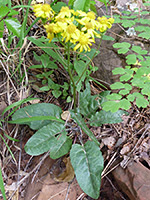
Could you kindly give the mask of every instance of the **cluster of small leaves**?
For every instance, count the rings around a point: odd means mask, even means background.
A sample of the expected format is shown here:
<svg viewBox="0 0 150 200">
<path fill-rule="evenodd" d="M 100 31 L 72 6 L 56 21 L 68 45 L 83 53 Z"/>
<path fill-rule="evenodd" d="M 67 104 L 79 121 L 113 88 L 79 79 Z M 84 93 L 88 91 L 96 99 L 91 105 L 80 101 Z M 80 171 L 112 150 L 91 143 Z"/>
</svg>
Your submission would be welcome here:
<svg viewBox="0 0 150 200">
<path fill-rule="evenodd" d="M 116 82 L 111 85 L 111 89 L 115 91 L 111 94 L 107 96 L 108 101 L 103 103 L 103 109 L 107 111 L 116 112 L 120 108 L 128 110 L 133 102 L 139 107 L 145 108 L 149 105 L 150 101 L 150 56 L 147 50 L 141 48 L 141 46 L 133 45 L 127 42 L 122 42 L 120 43 L 115 43 L 112 47 L 117 48 L 118 54 L 127 54 L 126 59 L 127 66 L 124 68 L 116 68 L 112 71 L 114 75 L 120 75 L 120 82 Z M 122 11 L 123 15 L 118 17 L 118 15 L 114 16 L 115 20 L 115 23 L 119 23 L 125 28 L 134 28 L 134 31 L 138 31 L 138 37 L 141 37 L 145 39 L 150 39 L 150 20 L 143 18 L 150 13 L 147 11 L 140 11 L 140 18 L 138 17 L 139 13 L 135 11 L 131 13 L 131 11 Z M 144 4 L 147 6 L 150 4 Z"/>
<path fill-rule="evenodd" d="M 91 141 L 84 142 L 84 140 L 82 144 L 79 144 L 82 139 L 82 134 L 78 137 L 81 137 L 77 144 L 72 144 L 72 138 L 68 130 L 68 125 L 74 131 L 74 127 L 75 126 L 71 127 L 71 123 L 67 125 L 61 118 L 62 110 L 57 106 L 52 104 L 44 103 L 35 104 L 27 106 L 18 110 L 13 114 L 11 123 L 20 124 L 25 124 L 29 125 L 31 129 L 36 130 L 35 134 L 29 139 L 25 146 L 25 150 L 28 154 L 33 155 L 39 155 L 45 152 L 50 151 L 50 157 L 53 159 L 57 159 L 70 152 L 70 157 L 72 165 L 75 171 L 76 177 L 79 184 L 83 190 L 85 192 L 90 196 L 96 200 L 99 196 L 99 192 L 101 180 L 101 175 L 103 167 L 103 158 L 101 152 L 99 148 L 99 142 L 89 128 L 85 122 L 85 117 L 89 125 L 96 126 L 100 126 L 106 123 L 118 123 L 122 121 L 121 116 L 126 112 L 122 111 L 118 111 L 114 113 L 104 111 L 100 111 L 100 102 L 101 101 L 97 100 L 98 96 L 92 96 L 89 83 L 87 83 L 84 91 L 80 93 L 79 102 L 80 100 L 79 107 L 76 114 L 73 109 L 70 111 L 72 120 L 78 125 L 85 134 L 87 134 Z M 104 99 L 105 94 L 100 96 Z M 80 131 L 80 129 L 76 131 Z"/>
<path fill-rule="evenodd" d="M 118 53 L 120 54 L 124 54 L 128 52 L 128 51 L 133 52 L 127 56 L 126 57 L 126 61 L 128 65 L 124 68 L 116 68 L 112 71 L 114 75 L 120 75 L 120 82 L 115 82 L 115 83 L 111 85 L 111 89 L 114 90 L 120 90 L 116 92 L 115 92 L 110 95 L 106 96 L 109 101 L 103 103 L 103 109 L 107 111 L 110 110 L 113 112 L 115 112 L 120 108 L 127 110 L 130 108 L 132 102 L 136 101 L 135 102 L 138 107 L 146 108 L 149 105 L 150 101 L 150 57 L 148 53 L 148 51 L 144 50 L 139 46 L 134 46 L 133 45 L 131 49 L 129 49 L 132 45 L 126 42 L 122 42 L 124 43 L 116 43 L 113 45 L 115 48 L 119 48 Z M 129 66 L 133 64 L 133 67 Z"/>
<path fill-rule="evenodd" d="M 115 18 L 115 23 L 120 23 L 125 29 L 128 28 L 132 28 L 136 36 L 149 40 L 150 38 L 150 19 L 148 18 L 149 14 L 149 11 L 142 11 L 141 9 L 140 14 L 138 9 L 135 9 L 135 11 L 122 11 L 122 15 L 116 15 L 112 16 Z M 143 4 L 146 6 L 148 6 L 150 3 L 150 1 L 146 1 L 148 2 Z"/>
</svg>

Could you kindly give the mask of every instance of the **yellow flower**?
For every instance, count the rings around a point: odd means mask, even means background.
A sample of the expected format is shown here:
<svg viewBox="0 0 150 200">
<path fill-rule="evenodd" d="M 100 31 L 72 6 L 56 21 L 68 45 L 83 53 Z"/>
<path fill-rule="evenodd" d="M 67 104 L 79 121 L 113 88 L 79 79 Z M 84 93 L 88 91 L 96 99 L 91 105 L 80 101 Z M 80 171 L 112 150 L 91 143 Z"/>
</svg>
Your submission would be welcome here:
<svg viewBox="0 0 150 200">
<path fill-rule="evenodd" d="M 74 42 L 78 42 L 78 43 L 74 48 L 75 51 L 80 48 L 80 52 L 84 51 L 82 50 L 89 51 L 90 51 L 90 49 L 89 44 L 91 46 L 93 41 L 94 42 L 95 42 L 94 39 L 90 38 L 91 36 L 88 34 L 86 33 L 85 35 L 83 32 L 79 32 L 78 36 L 76 37 L 74 37 Z"/>
<path fill-rule="evenodd" d="M 63 41 L 65 38 L 65 42 L 67 42 L 73 38 L 74 38 L 74 34 L 75 35 L 77 30 L 76 26 L 72 23 L 73 24 L 69 24 L 61 35 L 63 36 Z"/>
<path fill-rule="evenodd" d="M 49 38 L 49 42 L 51 42 L 54 37 L 54 25 L 56 24 L 52 23 L 44 26 L 46 28 L 47 36 L 48 40 Z"/>
<path fill-rule="evenodd" d="M 84 27 L 80 30 L 82 31 L 86 32 L 85 31 L 90 35 L 91 35 L 91 36 L 93 39 L 95 34 L 95 36 L 100 38 L 100 35 L 94 30 L 95 28 L 94 24 L 90 21 L 88 21 L 84 23 Z"/>
<path fill-rule="evenodd" d="M 77 23 L 78 22 L 82 25 L 84 25 L 89 22 L 91 22 L 94 28 L 98 26 L 98 22 L 94 19 L 96 19 L 96 16 L 94 12 L 90 11 L 91 12 L 80 14 L 78 15 L 84 17 L 80 19 L 77 19 Z"/>
<path fill-rule="evenodd" d="M 66 7 L 63 6 L 60 11 L 57 17 L 56 16 L 56 20 L 58 18 L 62 18 L 67 17 L 71 18 L 71 16 L 74 12 L 74 10 L 70 9 L 68 8 L 70 7 L 64 6 Z"/>
<path fill-rule="evenodd" d="M 99 26 L 100 32 L 104 32 L 108 29 L 106 28 L 111 28 L 112 24 L 114 21 L 114 19 L 112 18 L 107 19 L 107 18 L 103 16 L 104 17 L 98 17 L 97 19 L 99 23 Z"/>
<path fill-rule="evenodd" d="M 35 11 L 35 16 L 38 17 L 47 18 L 51 19 L 54 15 L 54 11 L 52 9 L 49 4 L 37 4 L 33 5 L 34 10 L 33 8 L 34 13 Z"/>
</svg>

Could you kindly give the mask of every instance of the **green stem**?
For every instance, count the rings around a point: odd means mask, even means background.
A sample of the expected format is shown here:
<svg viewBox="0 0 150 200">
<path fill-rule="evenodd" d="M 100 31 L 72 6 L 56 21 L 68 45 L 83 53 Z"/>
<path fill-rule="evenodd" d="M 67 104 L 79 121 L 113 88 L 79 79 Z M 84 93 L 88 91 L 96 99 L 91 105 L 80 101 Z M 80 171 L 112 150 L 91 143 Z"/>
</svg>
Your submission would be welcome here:
<svg viewBox="0 0 150 200">
<path fill-rule="evenodd" d="M 74 110 L 76 113 L 76 87 L 75 83 L 73 79 L 73 76 L 71 71 L 70 60 L 70 50 L 69 41 L 68 44 L 67 52 L 68 56 L 68 71 L 70 78 L 71 81 L 73 85 L 73 92 L 74 106 Z"/>
<path fill-rule="evenodd" d="M 76 83 L 76 85 L 79 83 L 84 74 L 87 70 L 89 66 L 89 65 L 94 58 L 96 54 L 100 47 L 102 41 L 102 37 L 101 36 L 99 44 L 97 48 L 97 49 L 92 57 L 92 58 L 87 64 L 84 70 Z"/>
</svg>

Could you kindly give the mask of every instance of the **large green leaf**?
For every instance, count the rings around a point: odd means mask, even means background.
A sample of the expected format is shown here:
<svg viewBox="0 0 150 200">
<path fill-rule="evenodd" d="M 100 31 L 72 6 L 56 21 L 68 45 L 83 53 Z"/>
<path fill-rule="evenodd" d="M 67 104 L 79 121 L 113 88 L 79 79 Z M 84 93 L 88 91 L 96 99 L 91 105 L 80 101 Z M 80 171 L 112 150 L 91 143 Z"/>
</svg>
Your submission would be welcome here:
<svg viewBox="0 0 150 200">
<path fill-rule="evenodd" d="M 69 152 L 72 145 L 72 140 L 66 136 L 66 133 L 62 133 L 60 137 L 59 135 L 57 138 L 57 141 L 55 145 L 55 147 L 54 145 L 50 152 L 50 156 L 52 159 L 56 159 L 61 157 Z"/>
<path fill-rule="evenodd" d="M 6 25 L 9 30 L 10 31 L 15 35 L 18 37 L 20 36 L 21 26 L 21 25 L 17 19 L 15 18 L 10 18 L 12 17 L 5 19 L 5 21 Z"/>
<path fill-rule="evenodd" d="M 57 145 L 57 137 L 56 139 L 55 135 L 63 133 L 64 125 L 56 122 L 51 123 L 53 124 L 48 124 L 48 125 L 43 127 L 36 132 L 28 141 L 25 146 L 25 151 L 30 155 L 39 155 L 52 149 Z"/>
<path fill-rule="evenodd" d="M 99 197 L 101 180 L 101 175 L 103 168 L 103 157 L 101 152 L 99 148 L 95 143 L 91 141 L 87 141 L 85 144 L 85 145 L 74 144 L 70 152 L 70 156 L 72 165 L 74 169 L 77 180 L 82 190 L 91 197 L 95 199 L 96 199 Z"/>
<path fill-rule="evenodd" d="M 89 122 L 91 126 L 98 126 L 98 127 L 104 124 L 108 124 L 109 122 L 109 124 L 120 123 L 122 120 L 121 116 L 124 114 L 126 114 L 128 113 L 122 110 L 118 110 L 117 112 L 113 113 L 109 111 L 107 112 L 103 110 L 100 111 L 95 113 L 96 114 L 91 117 Z"/>
<path fill-rule="evenodd" d="M 72 110 L 70 111 L 71 115 L 71 116 L 78 125 L 79 127 L 80 125 L 80 127 L 91 139 L 92 140 L 98 145 L 99 145 L 99 143 L 91 131 L 87 126 L 84 121 L 84 120 L 81 115 L 80 113 L 76 113 Z"/>
<path fill-rule="evenodd" d="M 55 118 L 60 119 L 60 116 L 62 112 L 61 108 L 53 104 L 43 103 L 37 103 L 39 104 L 35 104 L 27 106 L 16 111 L 12 117 L 12 122 L 23 118 L 28 118 L 42 116 L 46 116 L 57 117 Z M 36 118 L 34 121 L 27 121 L 27 120 L 24 122 L 19 122 L 19 124 L 25 124 L 29 125 L 31 129 L 35 130 L 39 129 L 44 126 L 50 123 L 54 123 L 52 121 L 46 120 L 39 120 L 38 122 Z"/>
<path fill-rule="evenodd" d="M 73 7 L 75 11 L 76 10 L 81 10 L 87 12 L 89 10 L 90 6 L 90 0 L 75 0 L 74 3 Z"/>
</svg>

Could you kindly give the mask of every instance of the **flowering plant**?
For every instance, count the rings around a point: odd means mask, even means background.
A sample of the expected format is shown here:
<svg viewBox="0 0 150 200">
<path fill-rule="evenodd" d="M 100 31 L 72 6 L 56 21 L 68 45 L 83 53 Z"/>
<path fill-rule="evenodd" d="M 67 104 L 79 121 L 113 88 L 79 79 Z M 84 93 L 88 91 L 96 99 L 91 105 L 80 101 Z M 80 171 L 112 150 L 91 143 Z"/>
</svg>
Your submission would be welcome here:
<svg viewBox="0 0 150 200">
<path fill-rule="evenodd" d="M 96 17 L 95 13 L 91 11 L 87 12 L 87 13 L 81 10 L 76 10 L 71 9 L 67 6 L 62 6 L 59 12 L 57 13 L 53 10 L 49 4 L 36 4 L 32 6 L 35 13 L 35 16 L 40 18 L 45 22 L 44 27 L 46 29 L 47 37 L 50 43 L 55 38 L 59 39 L 58 40 L 65 49 L 68 59 L 67 65 L 65 69 L 66 69 L 69 74 L 71 83 L 73 87 L 74 107 L 76 110 L 76 96 L 78 85 L 85 74 L 92 59 L 96 56 L 96 51 L 90 61 L 84 68 L 81 74 L 76 81 L 73 77 L 76 71 L 75 67 L 70 65 L 70 59 L 74 63 L 77 61 L 71 59 L 70 54 L 73 53 L 74 57 L 72 58 L 78 58 L 79 53 L 84 52 L 91 51 L 91 47 L 94 42 L 95 44 L 95 38 L 100 38 L 100 43 L 97 49 L 99 49 L 102 39 L 103 34 L 105 33 L 107 29 L 111 27 L 114 21 L 113 17 L 108 19 L 105 17 Z"/>
<path fill-rule="evenodd" d="M 96 17 L 95 13 L 91 11 L 87 12 L 80 10 L 75 10 L 71 9 L 67 6 L 63 6 L 57 11 L 51 8 L 50 4 L 38 4 L 33 4 L 34 15 L 43 21 L 49 43 L 42 44 L 42 42 L 30 37 L 29 39 L 40 46 L 53 47 L 54 51 L 50 50 L 46 51 L 50 54 L 41 56 L 43 62 L 45 67 L 47 66 L 44 61 L 44 58 L 46 62 L 50 55 L 60 63 L 62 62 L 64 69 L 70 77 L 70 91 L 72 92 L 73 98 L 74 109 L 70 110 L 68 115 L 64 118 L 61 108 L 55 105 L 47 103 L 40 103 L 27 106 L 18 110 L 13 114 L 11 123 L 25 124 L 29 125 L 32 130 L 37 130 L 33 136 L 29 139 L 25 146 L 25 151 L 31 155 L 39 155 L 50 150 L 50 157 L 53 159 L 57 159 L 69 153 L 70 151 L 70 159 L 78 182 L 83 191 L 96 200 L 99 196 L 99 193 L 101 181 L 101 175 L 103 168 L 103 157 L 99 147 L 99 141 L 94 135 L 88 127 L 86 123 L 90 126 L 99 126 L 105 123 L 115 123 L 120 122 L 123 111 L 111 114 L 110 112 L 103 111 L 99 111 L 100 102 L 98 95 L 92 96 L 91 93 L 89 81 L 89 73 L 88 68 L 92 60 L 97 54 L 104 34 L 109 27 L 110 29 L 114 20 L 115 19 L 103 17 Z M 95 44 L 95 38 L 100 38 L 98 49 L 94 51 L 91 47 L 94 42 Z M 85 142 L 82 138 L 85 133 L 91 139 Z M 62 180 L 61 181 L 67 180 L 69 182 L 74 177 L 74 173 L 71 178 Z M 85 84 L 85 90 L 82 86 L 83 81 Z M 61 48 L 55 45 L 59 44 Z M 57 180 L 61 180 L 57 176 Z"/>
</svg>

